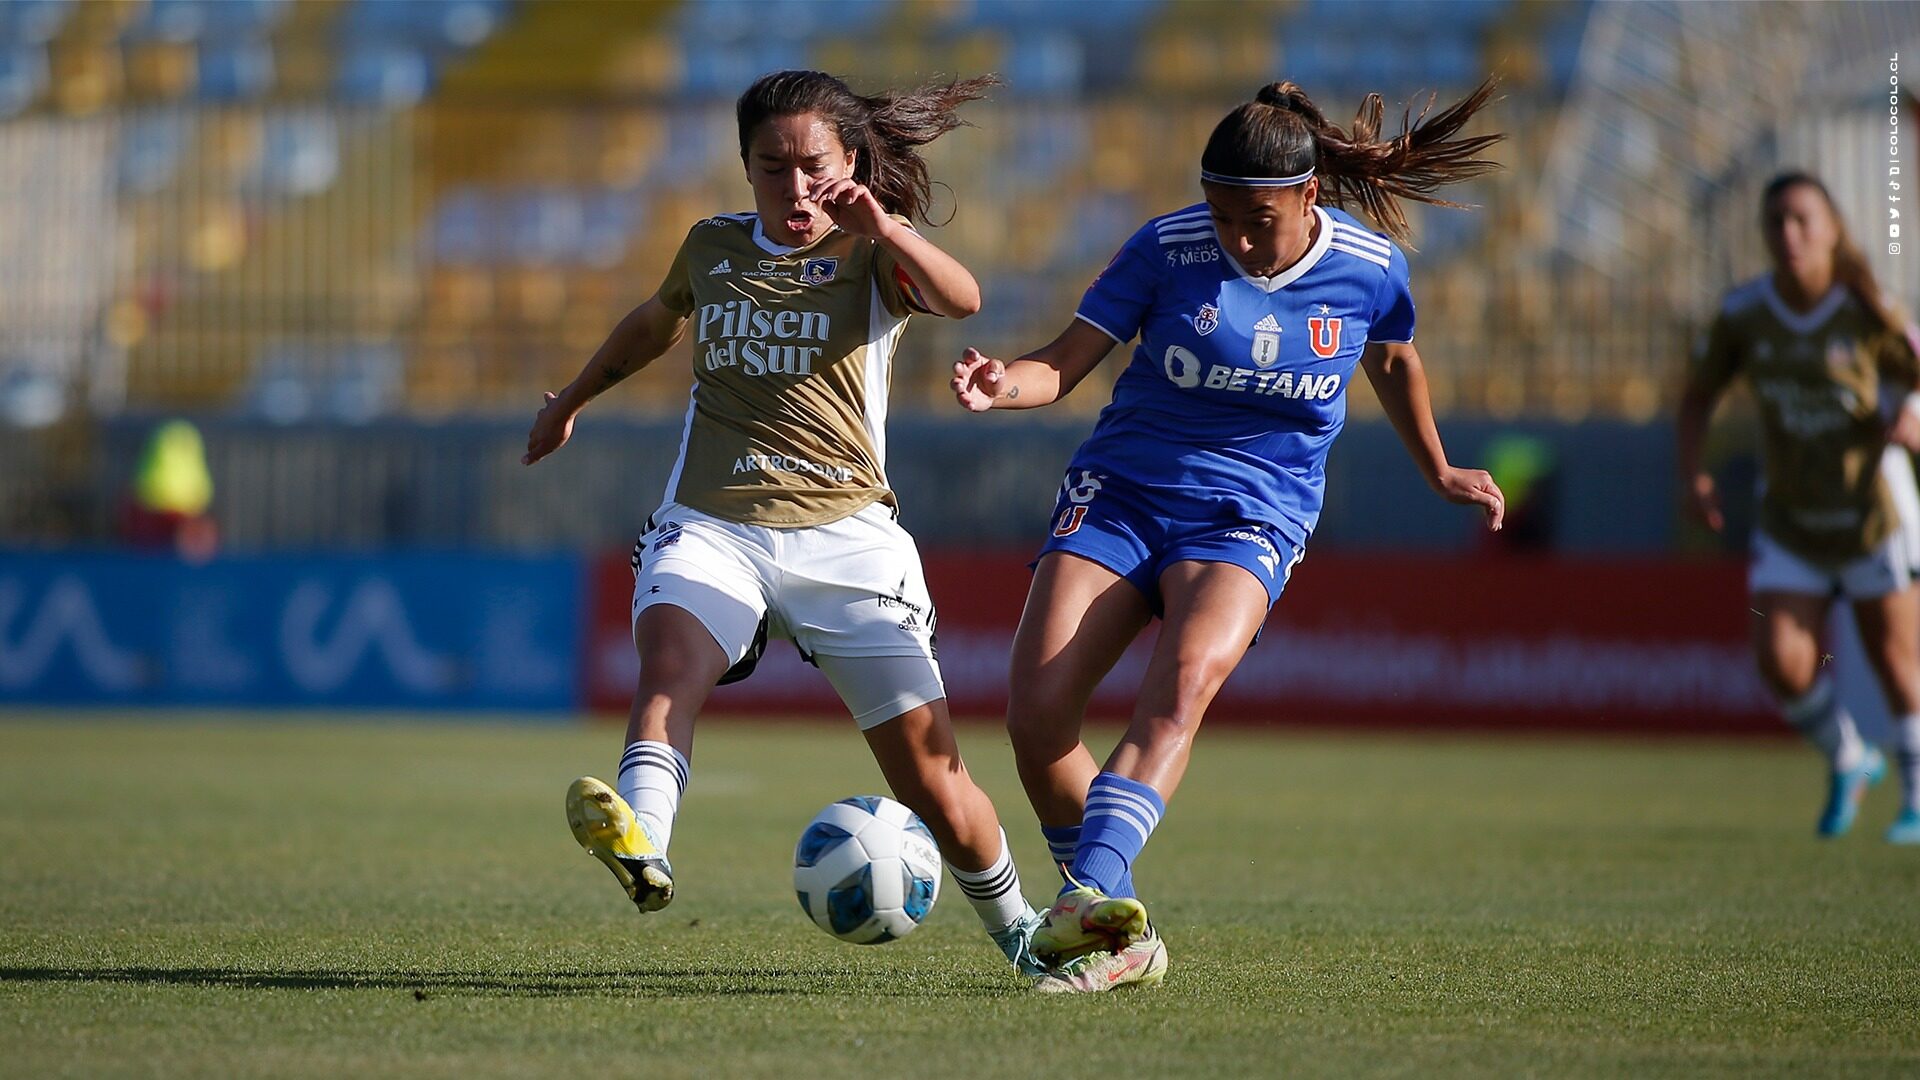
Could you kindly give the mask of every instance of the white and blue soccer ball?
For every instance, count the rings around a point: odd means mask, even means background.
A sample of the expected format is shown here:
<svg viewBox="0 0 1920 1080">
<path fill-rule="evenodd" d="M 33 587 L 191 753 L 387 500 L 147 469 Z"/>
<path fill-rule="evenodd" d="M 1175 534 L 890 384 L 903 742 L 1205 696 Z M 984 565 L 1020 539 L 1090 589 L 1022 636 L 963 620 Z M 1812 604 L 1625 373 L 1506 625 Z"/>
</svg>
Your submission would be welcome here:
<svg viewBox="0 0 1920 1080">
<path fill-rule="evenodd" d="M 826 806 L 803 831 L 795 850 L 794 885 L 801 907 L 816 925 L 835 937 L 856 944 L 879 944 L 906 936 L 924 920 L 937 899 L 942 862 L 932 834 L 920 818 L 900 802 L 881 796 L 854 796 Z"/>
</svg>

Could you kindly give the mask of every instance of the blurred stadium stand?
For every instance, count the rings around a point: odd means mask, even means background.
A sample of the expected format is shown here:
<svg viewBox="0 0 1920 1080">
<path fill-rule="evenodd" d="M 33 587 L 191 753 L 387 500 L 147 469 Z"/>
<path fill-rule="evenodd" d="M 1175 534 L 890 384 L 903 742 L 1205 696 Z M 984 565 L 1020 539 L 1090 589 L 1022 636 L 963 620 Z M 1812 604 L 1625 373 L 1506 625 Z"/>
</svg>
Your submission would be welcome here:
<svg viewBox="0 0 1920 1080">
<path fill-rule="evenodd" d="M 205 419 L 216 456 L 223 432 L 293 424 L 315 445 L 351 446 L 373 422 L 428 434 L 391 444 L 442 492 L 479 484 L 470 446 L 431 434 L 464 423 L 513 427 L 574 371 L 624 311 L 652 290 L 686 227 L 702 215 L 749 206 L 732 131 L 731 100 L 756 75 L 779 66 L 823 66 L 868 89 L 954 73 L 1001 72 L 1009 85 L 966 115 L 976 124 L 932 146 L 939 240 L 975 269 L 987 308 L 963 326 L 923 319 L 909 336 L 895 381 L 897 427 L 947 408 L 944 369 L 966 343 L 1005 353 L 1044 343 L 1067 321 L 1084 285 L 1141 219 L 1195 201 L 1194 161 L 1218 115 L 1272 79 L 1296 79 L 1337 119 L 1379 89 L 1393 113 L 1499 73 L 1505 96 L 1476 126 L 1510 133 L 1496 153 L 1506 169 L 1456 194 L 1478 210 L 1415 209 L 1414 279 L 1436 405 L 1445 416 L 1499 423 L 1649 423 L 1670 405 L 1689 340 L 1726 284 L 1757 267 L 1756 187 L 1780 165 L 1821 168 L 1860 231 L 1875 219 L 1885 138 L 1884 51 L 1920 43 L 1920 5 L 1602 3 L 1535 0 L 1046 3 L 1038 0 L 685 0 L 679 3 L 473 0 L 11 0 L 0 4 L 0 420 L 15 433 L 0 459 L 0 538 L 29 543 L 92 530 L 84 495 L 139 417 L 178 411 Z M 641 427 L 682 412 L 687 378 L 684 346 L 595 407 Z M 222 498 L 284 504 L 278 484 L 304 485 L 298 470 L 223 483 Z M 1118 357 L 1052 417 L 1072 429 L 1104 404 Z M 1867 244 L 1885 283 L 1910 306 L 1920 275 Z M 332 537 L 417 535 L 388 516 L 334 523 Z M 477 540 L 542 541 L 494 515 Z M 1378 417 L 1372 395 L 1350 397 L 1356 420 Z M 261 526 L 261 545 L 300 532 Z"/>
</svg>

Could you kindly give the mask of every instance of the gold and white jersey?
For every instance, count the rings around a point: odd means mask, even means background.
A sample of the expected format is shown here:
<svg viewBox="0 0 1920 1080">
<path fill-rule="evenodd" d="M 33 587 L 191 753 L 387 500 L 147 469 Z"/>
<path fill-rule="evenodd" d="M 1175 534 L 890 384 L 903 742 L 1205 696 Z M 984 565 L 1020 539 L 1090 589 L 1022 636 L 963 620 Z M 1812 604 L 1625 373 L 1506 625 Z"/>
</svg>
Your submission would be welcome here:
<svg viewBox="0 0 1920 1080">
<path fill-rule="evenodd" d="M 755 213 L 709 217 L 691 228 L 659 291 L 667 308 L 689 318 L 695 378 L 680 451 L 667 486 L 666 499 L 735 522 L 780 527 L 817 525 L 849 516 L 877 501 L 895 505 L 885 474 L 885 424 L 894 351 L 910 313 L 926 310 L 907 275 L 877 242 L 834 229 L 805 248 L 788 248 L 767 238 Z"/>
<path fill-rule="evenodd" d="M 1850 291 L 1837 284 L 1810 312 L 1795 312 L 1779 297 L 1769 274 L 1734 289 L 1727 296 L 1696 361 L 1699 375 L 1718 385 L 1744 373 L 1753 388 L 1760 416 L 1764 485 L 1758 523 L 1768 536 L 1805 560 L 1835 566 L 1869 553 L 1900 527 L 1900 516 L 1882 467 L 1887 423 L 1882 408 L 1883 390 L 1907 394 L 1920 374 L 1913 348 L 1903 334 L 1889 331 Z"/>
</svg>

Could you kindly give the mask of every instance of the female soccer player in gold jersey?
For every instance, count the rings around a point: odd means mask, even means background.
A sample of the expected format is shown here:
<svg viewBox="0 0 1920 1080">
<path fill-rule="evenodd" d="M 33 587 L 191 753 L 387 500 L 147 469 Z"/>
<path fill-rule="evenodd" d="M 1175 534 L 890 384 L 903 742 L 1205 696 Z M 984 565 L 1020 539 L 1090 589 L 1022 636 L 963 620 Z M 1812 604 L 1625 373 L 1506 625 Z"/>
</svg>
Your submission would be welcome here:
<svg viewBox="0 0 1920 1080">
<path fill-rule="evenodd" d="M 756 211 L 714 216 L 693 225 L 656 294 L 626 316 L 570 385 L 547 398 L 529 433 L 526 464 L 562 447 L 585 404 L 692 333 L 694 379 L 684 433 L 664 499 L 634 550 L 633 631 L 641 669 L 616 786 L 583 777 L 568 790 L 567 813 L 577 840 L 612 870 L 642 912 L 666 906 L 675 888 L 665 852 L 689 771 L 696 717 L 716 683 L 748 673 L 768 637 L 787 637 L 825 674 L 851 711 L 895 796 L 924 818 L 963 891 L 1007 956 L 1025 973 L 1038 974 L 1026 947 L 1037 918 L 1025 901 L 993 806 L 962 765 L 933 647 L 934 612 L 913 540 L 899 527 L 885 471 L 885 417 L 893 351 L 912 313 L 964 318 L 980 308 L 978 284 L 966 268 L 911 227 L 930 195 L 927 167 L 915 148 L 961 125 L 956 107 L 981 96 L 992 79 L 972 79 L 865 98 L 823 72 L 783 71 L 760 78 L 737 102 L 739 148 Z"/>
<path fill-rule="evenodd" d="M 1716 532 L 1724 525 L 1714 481 L 1701 467 L 1702 444 L 1714 404 L 1733 378 L 1745 374 L 1753 389 L 1760 416 L 1764 484 L 1752 545 L 1749 578 L 1757 665 L 1787 719 L 1825 753 L 1832 773 L 1829 797 L 1817 826 L 1820 836 L 1838 836 L 1850 829 L 1862 793 L 1885 772 L 1882 754 L 1864 743 L 1821 668 L 1820 633 L 1834 599 L 1848 600 L 1868 656 L 1896 719 L 1896 748 L 1905 794 L 1902 812 L 1886 836 L 1896 843 L 1920 843 L 1920 598 L 1911 587 L 1915 556 L 1902 530 L 1900 501 L 1912 502 L 1910 465 L 1893 457 L 1920 447 L 1920 396 L 1913 393 L 1920 372 L 1907 323 L 1890 309 L 1819 179 L 1793 172 L 1770 181 L 1763 196 L 1762 226 L 1773 269 L 1728 293 L 1691 371 L 1678 416 L 1679 475 L 1692 511 Z"/>
</svg>

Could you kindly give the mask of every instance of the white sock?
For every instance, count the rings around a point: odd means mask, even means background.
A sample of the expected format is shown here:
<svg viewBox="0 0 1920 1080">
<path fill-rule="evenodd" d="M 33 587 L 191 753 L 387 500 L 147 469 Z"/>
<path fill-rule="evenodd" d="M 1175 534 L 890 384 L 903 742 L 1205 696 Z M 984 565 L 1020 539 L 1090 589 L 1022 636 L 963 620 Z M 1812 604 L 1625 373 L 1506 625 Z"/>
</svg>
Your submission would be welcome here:
<svg viewBox="0 0 1920 1080">
<path fill-rule="evenodd" d="M 665 855 L 670 839 L 674 818 L 689 778 L 690 765 L 687 758 L 667 742 L 640 740 L 630 744 L 623 755 L 617 782 L 617 791 L 627 801 L 659 852 Z"/>
<path fill-rule="evenodd" d="M 988 868 L 978 871 L 965 871 L 949 863 L 948 867 L 989 933 L 1001 931 L 1029 917 L 1033 911 L 1022 895 L 1017 873 L 1003 829 L 999 832 L 1000 854 Z"/>
<path fill-rule="evenodd" d="M 1788 723 L 1802 733 L 1824 754 L 1834 771 L 1849 771 L 1860 766 L 1864 752 L 1864 746 L 1851 715 L 1838 700 L 1831 680 L 1819 678 L 1804 696 L 1781 702 L 1781 709 Z"/>
<path fill-rule="evenodd" d="M 1904 806 L 1920 813 L 1920 714 L 1909 714 L 1898 719 L 1895 724 L 1894 741 L 1896 757 L 1903 786 Z"/>
</svg>

